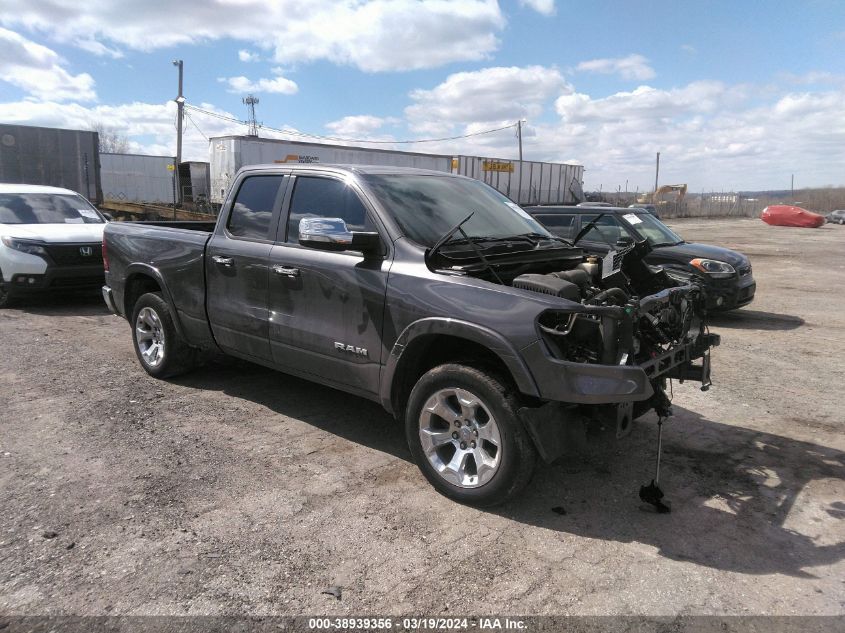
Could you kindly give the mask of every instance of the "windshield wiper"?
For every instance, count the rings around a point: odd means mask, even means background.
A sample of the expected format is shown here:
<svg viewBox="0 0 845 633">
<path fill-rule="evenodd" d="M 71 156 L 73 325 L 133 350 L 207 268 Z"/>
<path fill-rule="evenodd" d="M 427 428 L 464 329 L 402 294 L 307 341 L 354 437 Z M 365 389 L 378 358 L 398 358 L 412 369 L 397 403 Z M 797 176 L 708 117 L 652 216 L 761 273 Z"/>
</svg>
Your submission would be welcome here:
<svg viewBox="0 0 845 633">
<path fill-rule="evenodd" d="M 503 281 L 479 248 L 475 245 L 475 238 L 470 238 L 462 228 L 465 223 L 473 217 L 474 212 L 472 212 L 462 220 L 439 239 L 430 250 L 426 251 L 424 258 L 426 264 L 430 270 L 435 270 L 431 264 L 432 258 L 442 246 L 449 242 L 454 234 L 459 231 L 463 235 L 464 239 L 470 246 L 479 258 L 495 277 L 499 284 L 504 285 Z"/>
<path fill-rule="evenodd" d="M 524 235 L 501 236 L 468 236 L 464 238 L 448 240 L 448 244 L 457 244 L 487 242 L 499 242 L 518 241 L 531 243 L 532 245 L 536 245 L 536 241 L 531 238 L 531 234 L 522 234 Z"/>
<path fill-rule="evenodd" d="M 572 242 L 572 246 L 575 246 L 582 237 L 594 226 L 595 226 L 597 221 L 603 217 L 606 213 L 600 213 L 582 229 L 581 229 Z M 600 228 L 599 231 L 601 233 Z"/>
<path fill-rule="evenodd" d="M 448 242 L 455 232 L 461 229 L 462 225 L 472 218 L 475 212 L 472 212 L 443 235 L 437 241 L 425 254 L 426 263 L 438 252 L 440 248 Z M 466 234 L 461 231 L 465 236 Z"/>
</svg>

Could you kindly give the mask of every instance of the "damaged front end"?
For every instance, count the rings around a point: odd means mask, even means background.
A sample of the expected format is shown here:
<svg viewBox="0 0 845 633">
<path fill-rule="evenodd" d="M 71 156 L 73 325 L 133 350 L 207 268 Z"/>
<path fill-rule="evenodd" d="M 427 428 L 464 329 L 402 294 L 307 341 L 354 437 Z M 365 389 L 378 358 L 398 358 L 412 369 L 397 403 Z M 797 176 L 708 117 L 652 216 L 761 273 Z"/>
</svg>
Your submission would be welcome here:
<svg viewBox="0 0 845 633">
<path fill-rule="evenodd" d="M 584 256 L 581 250 L 567 243 L 541 249 L 533 245 L 502 245 L 497 242 L 476 244 L 466 238 L 461 244 L 437 245 L 426 258 L 431 269 L 481 278 L 522 290 L 561 298 L 555 306 L 542 312 L 536 319 L 537 340 L 519 351 L 531 373 L 543 405 L 522 408 L 519 412 L 543 459 L 550 462 L 571 449 L 578 449 L 590 428 L 609 428 L 619 437 L 630 431 L 632 421 L 653 408 L 662 418 L 669 414 L 669 399 L 664 391 L 667 379 L 696 380 L 705 391 L 710 385 L 710 349 L 719 344 L 719 336 L 707 332 L 704 289 L 693 283 L 683 285 L 660 269 L 649 267 L 642 259 L 652 250 L 648 242 L 621 242 L 604 257 Z"/>
<path fill-rule="evenodd" d="M 704 291 L 696 284 L 679 285 L 660 270 L 652 269 L 642 261 L 651 248 L 645 241 L 612 252 L 602 260 L 586 262 L 573 270 L 551 274 L 556 278 L 571 281 L 584 280 L 579 270 L 587 272 L 592 285 L 579 287 L 580 302 L 545 311 L 536 319 L 540 340 L 523 351 L 546 403 L 540 407 L 522 409 L 520 413 L 544 460 L 552 461 L 564 453 L 581 451 L 592 431 L 608 431 L 615 437 L 627 435 L 634 419 L 654 408 L 660 418 L 668 416 L 670 402 L 665 392 L 666 379 L 699 381 L 703 391 L 710 387 L 710 349 L 720 343 L 719 336 L 707 331 Z M 516 278 L 513 286 L 525 287 L 540 280 Z"/>
</svg>

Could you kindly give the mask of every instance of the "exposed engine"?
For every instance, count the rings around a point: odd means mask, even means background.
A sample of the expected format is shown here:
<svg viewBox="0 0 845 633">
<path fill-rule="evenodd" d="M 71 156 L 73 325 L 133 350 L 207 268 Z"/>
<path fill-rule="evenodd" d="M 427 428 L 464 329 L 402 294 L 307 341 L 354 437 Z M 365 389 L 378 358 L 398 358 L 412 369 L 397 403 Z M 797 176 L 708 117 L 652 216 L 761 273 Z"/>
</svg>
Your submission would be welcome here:
<svg viewBox="0 0 845 633">
<path fill-rule="evenodd" d="M 691 360 L 700 357 L 719 337 L 705 335 L 703 294 L 698 285 L 683 285 L 660 269 L 648 266 L 642 259 L 652 250 L 647 241 L 622 243 L 604 257 L 585 256 L 582 250 L 567 244 L 553 249 L 537 249 L 527 245 L 521 249 L 495 242 L 483 250 L 469 240 L 451 245 L 447 252 L 439 252 L 436 245 L 427 256 L 430 267 L 456 274 L 471 275 L 520 289 L 561 298 L 567 301 L 544 312 L 538 319 L 538 329 L 556 358 L 573 362 L 618 365 L 639 365 L 645 368 L 650 378 L 659 376 L 698 379 L 709 385 L 708 370 L 699 376 L 690 374 Z M 686 357 L 675 357 L 674 348 L 689 350 Z M 437 261 L 432 260 L 432 253 L 437 253 Z"/>
<path fill-rule="evenodd" d="M 640 363 L 682 342 L 691 332 L 693 337 L 703 330 L 703 304 L 698 287 L 681 286 L 661 270 L 652 268 L 643 262 L 643 257 L 651 250 L 646 241 L 610 253 L 604 258 L 589 256 L 565 270 L 547 273 L 526 273 L 514 277 L 511 283 L 513 287 L 563 298 L 581 304 L 580 308 L 550 311 L 542 316 L 539 325 L 547 341 L 559 357 L 578 362 L 614 364 Z"/>
</svg>

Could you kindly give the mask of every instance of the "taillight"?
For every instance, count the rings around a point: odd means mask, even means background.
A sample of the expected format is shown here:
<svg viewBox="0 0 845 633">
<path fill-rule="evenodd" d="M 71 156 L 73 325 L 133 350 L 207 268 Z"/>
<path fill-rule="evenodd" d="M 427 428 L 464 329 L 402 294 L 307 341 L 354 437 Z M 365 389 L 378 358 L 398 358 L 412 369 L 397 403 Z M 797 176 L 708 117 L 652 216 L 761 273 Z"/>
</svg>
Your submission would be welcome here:
<svg viewBox="0 0 845 633">
<path fill-rule="evenodd" d="M 104 236 L 102 244 L 102 256 L 104 268 L 104 271 L 107 272 L 109 271 L 109 263 L 108 259 L 106 241 Z"/>
</svg>

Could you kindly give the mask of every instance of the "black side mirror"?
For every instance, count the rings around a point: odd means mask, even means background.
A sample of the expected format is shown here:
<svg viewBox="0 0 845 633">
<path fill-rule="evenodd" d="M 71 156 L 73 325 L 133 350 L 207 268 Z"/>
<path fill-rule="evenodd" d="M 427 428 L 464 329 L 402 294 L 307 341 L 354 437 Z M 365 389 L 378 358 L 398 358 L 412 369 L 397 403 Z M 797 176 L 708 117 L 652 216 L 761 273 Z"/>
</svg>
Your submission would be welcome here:
<svg viewBox="0 0 845 633">
<path fill-rule="evenodd" d="M 632 246 L 635 242 L 631 237 L 627 236 L 622 236 L 617 239 L 616 244 L 616 248 L 627 248 Z"/>
</svg>

